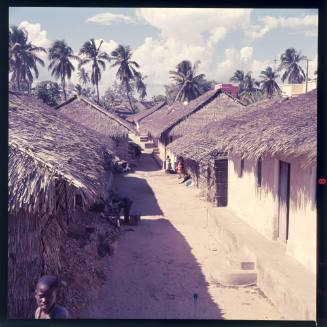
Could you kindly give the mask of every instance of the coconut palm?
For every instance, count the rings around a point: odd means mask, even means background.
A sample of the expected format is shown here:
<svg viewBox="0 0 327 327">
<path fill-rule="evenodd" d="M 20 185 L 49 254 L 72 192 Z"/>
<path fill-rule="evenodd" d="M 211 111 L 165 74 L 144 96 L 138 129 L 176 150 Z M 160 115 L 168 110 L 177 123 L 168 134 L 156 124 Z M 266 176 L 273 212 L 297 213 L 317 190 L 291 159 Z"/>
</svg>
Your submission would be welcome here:
<svg viewBox="0 0 327 327">
<path fill-rule="evenodd" d="M 109 62 L 110 60 L 109 55 L 105 52 L 100 50 L 103 41 L 102 39 L 97 47 L 95 41 L 93 38 L 84 43 L 79 52 L 79 56 L 80 55 L 84 56 L 79 65 L 80 69 L 83 65 L 90 64 L 92 65 L 91 80 L 92 84 L 96 86 L 97 96 L 97 102 L 99 103 L 100 100 L 99 95 L 99 90 L 98 85 L 101 78 L 101 67 L 104 71 L 106 68 L 106 61 Z"/>
<path fill-rule="evenodd" d="M 27 31 L 16 26 L 11 26 L 9 30 L 9 70 L 12 74 L 11 79 L 12 82 L 17 85 L 18 90 L 22 89 L 21 88 L 21 82 L 25 83 L 28 87 L 28 93 L 30 94 L 32 84 L 34 79 L 33 72 L 36 79 L 39 75 L 37 64 L 44 66 L 44 62 L 41 58 L 36 55 L 41 52 L 47 53 L 43 47 L 39 47 L 28 42 L 28 35 Z"/>
<path fill-rule="evenodd" d="M 232 77 L 230 79 L 231 82 L 238 83 L 238 92 L 237 96 L 240 97 L 244 90 L 245 80 L 245 76 L 244 71 L 240 70 L 236 70 L 236 71 Z"/>
<path fill-rule="evenodd" d="M 146 84 L 145 86 L 144 80 L 148 77 L 146 76 L 141 76 L 143 75 L 139 72 L 135 72 L 135 76 L 136 80 L 135 79 L 136 89 L 139 94 L 141 99 L 144 100 L 144 99 L 147 95 L 146 88 Z"/>
<path fill-rule="evenodd" d="M 200 63 L 200 61 L 196 61 L 194 65 L 188 60 L 184 60 L 178 64 L 175 71 L 169 71 L 170 77 L 175 82 L 178 89 L 178 92 L 176 96 L 174 101 L 190 101 L 196 98 L 205 92 L 204 86 L 207 82 L 205 79 L 205 74 L 200 74 L 196 75 L 198 66 Z"/>
<path fill-rule="evenodd" d="M 294 83 L 296 84 L 301 83 L 305 80 L 306 76 L 306 75 L 299 63 L 304 59 L 305 59 L 305 56 L 302 56 L 300 50 L 298 53 L 294 48 L 290 48 L 285 50 L 285 52 L 281 55 L 280 60 L 281 61 L 279 67 L 278 66 L 278 71 L 280 71 L 284 70 L 284 72 L 281 78 L 283 82 L 287 79 L 290 84 Z"/>
<path fill-rule="evenodd" d="M 66 89 L 66 78 L 70 80 L 72 73 L 75 69 L 71 61 L 72 60 L 80 61 L 79 57 L 73 54 L 72 48 L 68 46 L 64 40 L 56 40 L 49 49 L 48 56 L 50 63 L 48 69 L 51 70 L 51 76 L 53 76 L 57 79 L 61 79 L 61 84 L 64 94 L 65 101 L 67 100 Z"/>
<path fill-rule="evenodd" d="M 135 82 L 137 90 L 140 94 L 145 96 L 146 92 L 146 87 L 143 81 L 143 78 L 141 74 L 137 69 L 140 68 L 138 63 L 132 60 L 131 61 L 132 56 L 132 52 L 129 46 L 119 45 L 111 54 L 111 58 L 113 61 L 112 67 L 118 67 L 117 71 L 116 76 L 121 83 L 125 90 L 129 103 L 132 113 L 136 112 L 132 105 L 131 101 L 131 97 L 130 95 L 133 89 L 131 82 Z"/>
<path fill-rule="evenodd" d="M 84 86 L 86 86 L 89 82 L 90 84 L 90 78 L 88 72 L 86 72 L 85 68 L 80 68 L 78 72 L 78 76 L 80 83 Z"/>
<path fill-rule="evenodd" d="M 263 93 L 264 92 L 270 99 L 276 92 L 279 96 L 281 94 L 281 90 L 278 85 L 276 81 L 276 79 L 278 76 L 273 70 L 271 67 L 267 67 L 265 70 L 261 71 L 261 75 L 260 76 L 262 79 L 261 84 Z"/>
</svg>

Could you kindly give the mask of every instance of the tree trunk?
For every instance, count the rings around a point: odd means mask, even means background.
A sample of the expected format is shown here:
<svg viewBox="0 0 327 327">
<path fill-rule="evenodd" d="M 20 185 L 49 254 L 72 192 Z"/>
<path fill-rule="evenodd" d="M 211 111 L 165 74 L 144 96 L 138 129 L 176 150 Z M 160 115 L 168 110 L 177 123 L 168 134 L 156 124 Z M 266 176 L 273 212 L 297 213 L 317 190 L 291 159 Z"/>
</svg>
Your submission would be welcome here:
<svg viewBox="0 0 327 327">
<path fill-rule="evenodd" d="M 19 92 L 20 90 L 20 73 L 18 70 L 17 75 L 17 79 L 16 77 L 17 81 L 17 87 Z"/>
<path fill-rule="evenodd" d="M 127 80 L 125 81 L 126 85 L 126 92 L 127 96 L 130 106 L 132 113 L 135 113 L 135 111 L 132 105 L 128 90 L 129 89 L 128 86 L 128 82 Z"/>
<path fill-rule="evenodd" d="M 67 99 L 65 87 L 65 78 L 62 79 L 62 85 L 64 94 L 64 98 L 66 102 L 67 100 Z"/>
<path fill-rule="evenodd" d="M 97 101 L 99 105 L 99 95 L 98 82 L 96 83 L 97 97 Z"/>
</svg>

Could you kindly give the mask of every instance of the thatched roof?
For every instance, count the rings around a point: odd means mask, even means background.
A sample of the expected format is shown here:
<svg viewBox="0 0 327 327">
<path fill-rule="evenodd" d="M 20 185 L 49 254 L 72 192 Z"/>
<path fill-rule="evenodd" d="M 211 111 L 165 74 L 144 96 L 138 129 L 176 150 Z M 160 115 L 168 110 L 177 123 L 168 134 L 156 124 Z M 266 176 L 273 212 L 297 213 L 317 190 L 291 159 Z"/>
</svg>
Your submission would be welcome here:
<svg viewBox="0 0 327 327">
<path fill-rule="evenodd" d="M 150 133 L 154 137 L 158 137 L 167 130 L 172 128 L 190 115 L 199 110 L 210 102 L 222 92 L 221 90 L 210 90 L 197 98 L 193 100 L 186 105 L 179 102 L 175 102 L 174 104 L 170 106 L 166 105 L 159 110 L 142 120 L 140 127 L 141 133 L 146 132 Z"/>
<path fill-rule="evenodd" d="M 84 128 L 47 106 L 35 97 L 31 96 L 9 94 L 9 212 L 16 212 L 22 208 L 31 212 L 51 213 L 55 211 L 57 205 L 54 197 L 55 191 L 59 186 L 64 187 L 70 198 L 75 199 L 75 194 L 80 194 L 83 208 L 88 208 L 92 203 L 101 197 L 105 197 L 106 189 L 106 172 L 110 167 L 110 162 L 114 155 L 109 147 L 109 141 L 105 145 L 93 136 L 93 132 Z"/>
<path fill-rule="evenodd" d="M 185 147 L 192 147 L 197 156 L 205 156 L 207 152 L 216 149 L 224 151 L 231 151 L 239 154 L 246 158 L 256 159 L 260 157 L 268 156 L 272 156 L 278 159 L 288 161 L 299 160 L 302 167 L 308 167 L 316 163 L 317 125 L 317 90 L 289 99 L 274 99 L 248 106 L 246 112 L 242 114 L 237 114 L 228 117 L 220 121 L 210 123 L 199 131 L 197 135 L 186 136 L 177 140 L 170 145 L 170 149 L 177 154 L 183 155 Z M 201 149 L 205 141 L 211 144 L 205 151 Z"/>
<path fill-rule="evenodd" d="M 139 122 L 145 118 L 149 116 L 155 112 L 163 107 L 163 106 L 167 103 L 163 101 L 158 103 L 151 108 L 150 109 L 146 109 L 138 113 L 131 115 L 125 119 L 128 121 L 131 122 Z"/>
<path fill-rule="evenodd" d="M 191 115 L 171 129 L 170 134 L 176 137 L 180 137 L 187 134 L 191 134 L 197 132 L 199 128 L 203 127 L 212 122 L 221 120 L 227 116 L 242 112 L 245 110 L 245 106 L 236 101 L 230 96 L 222 92 L 220 94 L 200 110 Z"/>
<path fill-rule="evenodd" d="M 117 115 L 106 111 L 105 110 L 84 97 L 78 97 L 76 96 L 55 107 L 60 113 L 86 127 L 89 128 L 102 135 L 114 138 L 123 138 L 127 137 L 129 131 L 133 133 L 137 135 L 137 132 L 133 126 L 128 122 Z"/>
</svg>

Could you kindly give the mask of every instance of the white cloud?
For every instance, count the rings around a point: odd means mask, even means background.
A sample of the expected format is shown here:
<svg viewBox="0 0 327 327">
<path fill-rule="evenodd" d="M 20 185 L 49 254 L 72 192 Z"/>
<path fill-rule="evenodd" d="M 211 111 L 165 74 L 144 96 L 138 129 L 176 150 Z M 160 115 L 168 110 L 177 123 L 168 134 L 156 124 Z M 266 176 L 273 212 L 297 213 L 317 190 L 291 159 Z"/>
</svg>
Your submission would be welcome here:
<svg viewBox="0 0 327 327">
<path fill-rule="evenodd" d="M 85 22 L 90 22 L 102 25 L 111 25 L 116 22 L 135 23 L 135 19 L 130 16 L 125 15 L 121 14 L 115 14 L 108 12 L 104 13 L 98 14 L 97 15 L 90 17 L 85 20 Z"/>
<path fill-rule="evenodd" d="M 204 72 L 209 71 L 209 67 L 213 53 L 204 46 L 187 44 L 179 42 L 173 39 L 160 39 L 146 38 L 144 43 L 138 48 L 134 52 L 133 58 L 139 63 L 142 74 L 148 76 L 148 94 L 151 96 L 158 93 L 163 93 L 164 91 L 163 85 L 171 83 L 169 76 L 169 70 L 174 70 L 178 63 L 183 60 L 190 60 L 193 64 L 197 60 L 201 60 L 198 70 L 198 72 Z"/>
<path fill-rule="evenodd" d="M 311 32 L 309 36 L 313 36 L 312 29 L 313 27 L 317 27 L 314 31 L 317 31 L 318 23 L 318 15 L 308 15 L 303 17 L 281 17 L 265 16 L 259 19 L 260 25 L 253 25 L 249 27 L 246 31 L 246 35 L 249 41 L 251 41 L 262 37 L 273 29 L 282 28 L 296 29 L 303 28 L 311 28 Z"/>
<path fill-rule="evenodd" d="M 207 79 L 216 78 L 211 68 L 215 60 L 214 55 L 215 45 L 225 38 L 229 32 L 238 29 L 243 29 L 250 24 L 251 9 L 221 9 L 187 8 L 162 8 L 158 9 L 152 8 L 141 8 L 136 11 L 136 15 L 138 20 L 159 29 L 159 36 L 156 38 L 146 38 L 143 44 L 134 50 L 134 57 L 136 61 L 140 63 L 142 73 L 148 76 L 148 92 L 150 96 L 164 91 L 163 85 L 172 82 L 169 78 L 169 70 L 174 70 L 177 64 L 181 61 L 187 59 L 193 63 L 197 60 L 201 61 L 197 72 L 207 74 Z"/>
<path fill-rule="evenodd" d="M 50 41 L 47 37 L 47 31 L 44 29 L 42 29 L 41 24 L 37 23 L 31 23 L 27 21 L 22 21 L 19 25 L 20 28 L 24 28 L 28 33 L 28 41 L 35 45 L 46 48 L 50 45 Z"/>
<path fill-rule="evenodd" d="M 243 47 L 242 49 L 241 47 L 240 54 L 240 60 L 244 62 L 245 62 L 249 61 L 252 57 L 253 52 L 253 48 L 251 47 Z"/>
<path fill-rule="evenodd" d="M 309 30 L 305 31 L 304 35 L 310 37 L 318 37 L 318 30 L 316 29 L 312 30 Z"/>
<path fill-rule="evenodd" d="M 136 11 L 136 14 L 139 20 L 159 29 L 162 38 L 172 38 L 187 43 L 198 44 L 202 44 L 208 41 L 203 35 L 207 32 L 210 42 L 216 42 L 222 39 L 228 31 L 247 26 L 250 22 L 251 9 L 217 9 L 195 8 L 141 8 Z"/>
<path fill-rule="evenodd" d="M 264 70 L 270 64 L 268 60 L 264 61 L 253 59 L 253 47 L 244 47 L 240 49 L 231 48 L 225 49 L 223 60 L 217 64 L 216 69 L 216 74 L 219 78 L 219 81 L 228 82 L 233 75 L 236 70 L 241 70 L 245 73 L 251 71 L 253 77 L 258 78 L 262 70 Z"/>
</svg>

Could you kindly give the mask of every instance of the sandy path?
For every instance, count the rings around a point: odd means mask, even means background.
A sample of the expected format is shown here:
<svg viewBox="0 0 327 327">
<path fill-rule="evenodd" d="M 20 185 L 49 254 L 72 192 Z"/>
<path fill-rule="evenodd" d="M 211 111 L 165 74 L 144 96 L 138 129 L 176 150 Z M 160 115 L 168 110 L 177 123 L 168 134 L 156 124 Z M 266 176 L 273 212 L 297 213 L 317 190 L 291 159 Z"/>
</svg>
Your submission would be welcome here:
<svg viewBox="0 0 327 327">
<path fill-rule="evenodd" d="M 236 287 L 224 287 L 214 282 L 211 276 L 211 268 L 223 265 L 226 258 L 206 228 L 207 209 L 210 204 L 198 198 L 194 189 L 179 185 L 177 177 L 161 174 L 149 154 L 142 154 L 138 172 L 120 178 L 119 191 L 134 200 L 133 212 L 142 214 L 141 224 L 137 226 L 123 226 L 116 253 L 108 259 L 108 278 L 97 300 L 87 311 L 81 313 L 81 318 L 173 319 L 281 319 L 280 315 L 267 298 L 263 296 L 257 287 L 240 288 Z M 198 301 L 194 301 L 195 292 L 198 296 Z"/>
</svg>

